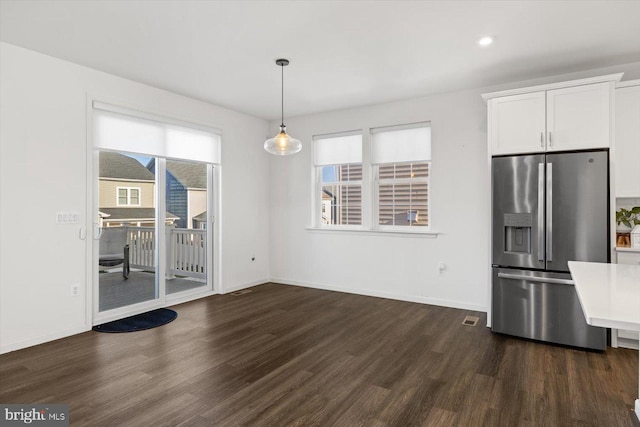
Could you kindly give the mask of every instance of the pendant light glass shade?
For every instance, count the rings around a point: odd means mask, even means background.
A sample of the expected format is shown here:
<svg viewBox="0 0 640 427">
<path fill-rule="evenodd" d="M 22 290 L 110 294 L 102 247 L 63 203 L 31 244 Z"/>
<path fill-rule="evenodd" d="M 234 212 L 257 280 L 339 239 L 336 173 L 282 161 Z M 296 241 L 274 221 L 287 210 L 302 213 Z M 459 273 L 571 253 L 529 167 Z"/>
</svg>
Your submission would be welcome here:
<svg viewBox="0 0 640 427">
<path fill-rule="evenodd" d="M 286 132 L 286 126 L 280 125 L 280 133 L 275 137 L 267 139 L 264 144 L 264 147 L 267 152 L 277 155 L 287 155 L 294 154 L 302 150 L 302 145 L 301 141 L 288 135 Z"/>
<path fill-rule="evenodd" d="M 281 89 L 281 109 L 282 119 L 280 127 L 280 133 L 274 137 L 266 140 L 264 144 L 264 149 L 268 152 L 275 155 L 289 155 L 297 153 L 302 150 L 302 145 L 301 141 L 288 135 L 286 132 L 286 127 L 284 123 L 284 98 L 283 94 L 284 90 L 283 75 L 283 68 L 289 64 L 288 59 L 276 59 L 276 64 L 281 67 L 282 84 Z"/>
</svg>

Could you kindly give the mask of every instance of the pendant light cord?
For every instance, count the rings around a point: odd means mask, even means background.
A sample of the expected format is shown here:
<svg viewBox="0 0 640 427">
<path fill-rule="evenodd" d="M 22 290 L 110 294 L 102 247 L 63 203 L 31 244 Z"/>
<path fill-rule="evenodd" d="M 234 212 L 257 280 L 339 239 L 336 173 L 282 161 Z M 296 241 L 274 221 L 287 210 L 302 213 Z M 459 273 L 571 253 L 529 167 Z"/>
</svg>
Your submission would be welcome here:
<svg viewBox="0 0 640 427">
<path fill-rule="evenodd" d="M 284 101 L 283 94 L 283 84 L 284 86 L 283 79 L 283 74 L 284 64 L 281 64 L 281 126 L 284 127 L 283 111 L 284 109 L 283 105 Z"/>
</svg>

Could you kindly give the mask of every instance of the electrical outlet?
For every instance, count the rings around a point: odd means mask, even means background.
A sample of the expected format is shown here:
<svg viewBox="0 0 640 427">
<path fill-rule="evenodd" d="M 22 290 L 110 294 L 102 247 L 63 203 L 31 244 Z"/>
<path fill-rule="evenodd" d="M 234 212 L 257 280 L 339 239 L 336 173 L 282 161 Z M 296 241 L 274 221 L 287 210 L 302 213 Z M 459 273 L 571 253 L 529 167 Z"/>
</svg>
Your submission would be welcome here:
<svg viewBox="0 0 640 427">
<path fill-rule="evenodd" d="M 442 261 L 438 263 L 438 274 L 442 276 L 445 272 L 446 270 L 446 264 Z"/>
<path fill-rule="evenodd" d="M 79 285 L 77 284 L 72 284 L 70 288 L 71 296 L 78 296 L 79 294 Z"/>
</svg>

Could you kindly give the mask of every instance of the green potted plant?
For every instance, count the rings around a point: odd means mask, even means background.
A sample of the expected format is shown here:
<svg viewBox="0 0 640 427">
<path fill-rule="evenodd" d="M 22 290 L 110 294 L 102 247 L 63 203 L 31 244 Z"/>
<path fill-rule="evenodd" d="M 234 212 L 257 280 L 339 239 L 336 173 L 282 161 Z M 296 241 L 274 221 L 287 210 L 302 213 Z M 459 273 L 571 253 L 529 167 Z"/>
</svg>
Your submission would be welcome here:
<svg viewBox="0 0 640 427">
<path fill-rule="evenodd" d="M 618 226 L 622 225 L 626 228 L 620 228 L 623 230 L 628 229 L 632 229 L 634 225 L 640 224 L 640 206 L 636 206 L 630 209 L 621 208 L 616 211 L 616 221 Z"/>
</svg>

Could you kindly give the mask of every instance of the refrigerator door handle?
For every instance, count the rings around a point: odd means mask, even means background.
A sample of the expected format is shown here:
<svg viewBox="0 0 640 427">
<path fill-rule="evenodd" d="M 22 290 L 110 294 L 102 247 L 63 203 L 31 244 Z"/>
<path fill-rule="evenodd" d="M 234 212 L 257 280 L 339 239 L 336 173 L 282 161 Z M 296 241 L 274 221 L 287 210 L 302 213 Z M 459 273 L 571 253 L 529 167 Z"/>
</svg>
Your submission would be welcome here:
<svg viewBox="0 0 640 427">
<path fill-rule="evenodd" d="M 547 262 L 552 261 L 553 227 L 553 208 L 552 203 L 553 197 L 553 174 L 552 163 L 547 163 L 546 192 L 546 258 Z"/>
<path fill-rule="evenodd" d="M 544 188 L 545 190 L 544 182 L 545 176 L 544 167 L 544 163 L 538 163 L 538 217 L 537 226 L 538 228 L 537 233 L 538 243 L 537 241 L 538 249 L 538 261 L 544 261 L 544 217 L 543 213 L 544 199 Z"/>
<path fill-rule="evenodd" d="M 536 276 L 528 276 L 515 274 L 503 273 L 498 273 L 498 277 L 500 278 L 518 280 L 523 280 L 531 282 L 549 283 L 558 284 L 573 285 L 575 284 L 573 280 L 565 279 L 552 278 L 548 278 Z"/>
</svg>

